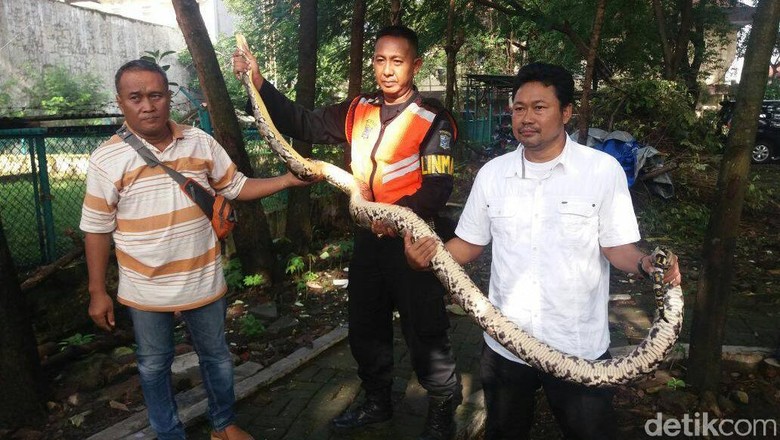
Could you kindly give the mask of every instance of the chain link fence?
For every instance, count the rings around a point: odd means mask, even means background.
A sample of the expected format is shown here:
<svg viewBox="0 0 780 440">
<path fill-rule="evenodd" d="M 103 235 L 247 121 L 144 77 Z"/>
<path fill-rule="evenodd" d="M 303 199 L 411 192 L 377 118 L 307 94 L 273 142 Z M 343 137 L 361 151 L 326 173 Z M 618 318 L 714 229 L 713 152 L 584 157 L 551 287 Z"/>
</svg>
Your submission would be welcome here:
<svg viewBox="0 0 780 440">
<path fill-rule="evenodd" d="M 69 231 L 77 232 L 76 238 L 82 236 L 78 230 L 85 187 L 89 154 L 116 131 L 117 125 L 0 130 L 0 215 L 14 261 L 20 269 L 28 269 L 38 265 L 49 264 L 72 249 L 74 244 Z M 244 131 L 247 150 L 256 176 L 265 177 L 274 176 L 285 172 L 285 166 L 259 138 L 256 130 Z M 314 146 L 314 157 L 336 164 L 342 164 L 342 146 Z M 286 190 L 262 200 L 266 212 L 278 211 L 286 206 Z M 312 187 L 312 198 L 331 201 L 337 190 L 329 185 L 321 184 Z"/>
<path fill-rule="evenodd" d="M 87 126 L 82 127 L 0 130 L 0 213 L 11 252 L 18 267 L 23 269 L 52 262 L 72 249 L 74 245 L 70 232 L 78 230 L 85 184 L 89 154 L 116 130 L 118 126 Z"/>
</svg>

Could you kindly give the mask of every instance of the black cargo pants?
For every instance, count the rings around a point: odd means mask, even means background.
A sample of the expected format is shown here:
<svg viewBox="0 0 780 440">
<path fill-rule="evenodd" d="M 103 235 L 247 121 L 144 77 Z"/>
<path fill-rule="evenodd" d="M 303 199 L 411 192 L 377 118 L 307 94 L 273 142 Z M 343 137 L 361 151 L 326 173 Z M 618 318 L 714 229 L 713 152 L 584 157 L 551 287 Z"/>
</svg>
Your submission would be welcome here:
<svg viewBox="0 0 780 440">
<path fill-rule="evenodd" d="M 460 402 L 460 385 L 455 370 L 455 362 L 448 333 L 449 323 L 445 308 L 445 290 L 433 273 L 412 270 L 405 259 L 402 238 L 378 237 L 363 229 L 356 231 L 353 256 L 349 271 L 348 301 L 349 340 L 352 353 L 358 365 L 358 374 L 362 381 L 362 385 L 368 394 L 389 390 L 392 383 L 393 353 L 393 331 L 392 316 L 394 308 L 399 311 L 402 331 L 411 357 L 411 363 L 421 385 L 432 395 L 447 395 L 453 393 Z"/>
</svg>

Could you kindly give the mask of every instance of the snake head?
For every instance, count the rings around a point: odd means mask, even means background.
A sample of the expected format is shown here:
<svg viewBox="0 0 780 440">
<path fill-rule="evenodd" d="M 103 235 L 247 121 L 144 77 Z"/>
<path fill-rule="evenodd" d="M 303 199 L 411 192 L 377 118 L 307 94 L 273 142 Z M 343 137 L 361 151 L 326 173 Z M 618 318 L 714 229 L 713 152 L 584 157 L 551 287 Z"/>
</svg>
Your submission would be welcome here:
<svg viewBox="0 0 780 440">
<path fill-rule="evenodd" d="M 672 252 L 665 248 L 660 247 L 656 247 L 652 253 L 653 259 L 653 264 L 658 268 L 663 270 L 667 270 L 671 265 L 674 255 Z"/>
</svg>

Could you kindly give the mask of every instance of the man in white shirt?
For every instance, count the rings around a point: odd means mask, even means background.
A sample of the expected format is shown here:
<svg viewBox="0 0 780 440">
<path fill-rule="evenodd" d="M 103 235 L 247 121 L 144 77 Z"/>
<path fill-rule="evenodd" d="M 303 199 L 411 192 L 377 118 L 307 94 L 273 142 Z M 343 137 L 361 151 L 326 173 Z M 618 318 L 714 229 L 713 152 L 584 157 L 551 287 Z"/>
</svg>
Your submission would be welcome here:
<svg viewBox="0 0 780 440">
<path fill-rule="evenodd" d="M 587 359 L 609 359 L 608 305 L 610 264 L 625 272 L 652 271 L 652 259 L 634 246 L 640 237 L 625 174 L 615 158 L 577 143 L 567 137 L 565 126 L 572 114 L 574 86 L 571 73 L 559 66 L 535 63 L 521 68 L 515 79 L 512 119 L 513 133 L 523 146 L 518 150 L 490 161 L 479 171 L 453 238 L 444 245 L 460 264 L 473 261 L 492 240 L 492 262 L 489 299 L 505 315 L 535 337 L 563 352 Z M 616 435 L 611 390 L 587 387 L 558 379 L 529 366 L 486 334 L 481 363 L 481 375 L 487 411 L 486 440 L 528 438 L 533 421 L 535 391 L 541 386 L 566 439 L 614 439 Z M 429 236 L 413 242 L 408 235 L 404 240 L 407 258 L 414 269 L 427 268 L 435 253 L 435 242 Z M 673 285 L 679 285 L 681 279 L 676 258 L 664 279 Z"/>
</svg>

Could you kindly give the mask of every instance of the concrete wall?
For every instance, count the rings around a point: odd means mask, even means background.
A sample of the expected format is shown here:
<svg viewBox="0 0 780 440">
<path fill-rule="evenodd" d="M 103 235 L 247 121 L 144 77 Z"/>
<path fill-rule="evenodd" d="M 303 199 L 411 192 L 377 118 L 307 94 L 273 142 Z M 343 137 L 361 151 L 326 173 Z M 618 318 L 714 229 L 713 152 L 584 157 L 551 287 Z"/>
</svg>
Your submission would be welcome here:
<svg viewBox="0 0 780 440">
<path fill-rule="evenodd" d="M 31 66 L 34 77 L 46 66 L 65 66 L 75 74 L 92 74 L 103 79 L 105 91 L 113 98 L 114 94 L 113 76 L 117 69 L 128 60 L 139 58 L 146 51 L 186 50 L 186 45 L 179 29 L 152 24 L 73 6 L 53 0 L 0 0 L 0 83 L 13 80 L 29 85 L 33 84 L 33 78 L 26 76 Z M 186 84 L 191 75 L 185 68 L 177 63 L 174 56 L 168 56 L 163 61 L 172 66 L 167 72 L 171 81 Z M 176 102 L 186 100 L 183 96 L 177 95 Z M 18 106 L 25 106 L 29 103 L 19 102 Z"/>
</svg>

